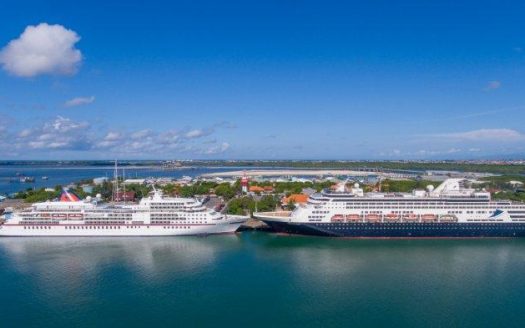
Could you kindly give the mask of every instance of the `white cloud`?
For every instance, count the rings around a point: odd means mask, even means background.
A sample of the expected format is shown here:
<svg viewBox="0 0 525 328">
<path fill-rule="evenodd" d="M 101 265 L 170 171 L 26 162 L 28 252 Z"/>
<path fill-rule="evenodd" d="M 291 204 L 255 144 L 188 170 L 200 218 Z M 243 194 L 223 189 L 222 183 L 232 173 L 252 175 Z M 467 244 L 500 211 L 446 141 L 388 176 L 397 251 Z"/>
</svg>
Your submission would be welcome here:
<svg viewBox="0 0 525 328">
<path fill-rule="evenodd" d="M 45 124 L 43 129 L 44 131 L 61 132 L 59 133 L 67 132 L 75 130 L 81 130 L 90 126 L 87 122 L 76 122 L 68 118 L 65 118 L 61 116 L 57 116 L 57 118 L 53 121 Z"/>
<path fill-rule="evenodd" d="M 93 96 L 89 96 L 91 97 L 76 97 L 69 100 L 64 103 L 64 106 L 67 107 L 72 107 L 84 105 L 92 103 L 95 101 L 95 97 Z"/>
<path fill-rule="evenodd" d="M 178 130 L 172 130 L 157 132 L 146 129 L 125 132 L 121 131 L 107 130 L 92 127 L 89 123 L 75 120 L 61 116 L 58 116 L 52 120 L 38 124 L 30 128 L 14 130 L 12 126 L 4 126 L 0 124 L 0 136 L 5 134 L 5 138 L 0 138 L 0 148 L 3 154 L 17 152 L 22 150 L 25 154 L 30 154 L 54 151 L 82 151 L 87 153 L 94 152 L 103 152 L 113 154 L 124 154 L 132 156 L 165 156 L 186 153 L 190 155 L 211 155 L 223 153 L 229 149 L 230 145 L 226 142 L 218 142 L 211 144 L 207 141 L 197 137 L 200 133 L 190 134 L 188 139 L 188 134 L 192 131 L 202 131 L 209 134 L 208 129 L 181 130 L 189 132 L 182 132 Z"/>
<path fill-rule="evenodd" d="M 200 137 L 204 135 L 204 131 L 200 129 L 194 129 L 196 130 L 192 130 L 186 133 L 185 136 L 187 138 L 196 138 Z"/>
<path fill-rule="evenodd" d="M 0 63 L 5 71 L 15 76 L 24 77 L 31 77 L 43 74 L 64 75 L 72 75 L 76 72 L 82 59 L 82 53 L 74 46 L 80 39 L 77 33 L 60 25 L 50 25 L 46 23 L 42 23 L 36 26 L 27 26 L 23 33 L 18 38 L 11 41 L 0 51 Z"/>
<path fill-rule="evenodd" d="M 495 90 L 500 88 L 502 84 L 501 81 L 493 80 L 494 81 L 489 81 L 485 89 L 487 91 Z"/>
<path fill-rule="evenodd" d="M 114 141 L 118 140 L 123 136 L 120 133 L 116 132 L 108 132 L 104 138 L 104 140 L 109 141 Z"/>
<path fill-rule="evenodd" d="M 31 129 L 24 129 L 18 133 L 18 136 L 22 138 L 28 137 L 31 133 L 32 132 Z"/>
<path fill-rule="evenodd" d="M 140 139 L 145 138 L 151 135 L 152 131 L 148 129 L 144 129 L 135 132 L 131 134 L 131 138 L 134 139 Z"/>
<path fill-rule="evenodd" d="M 511 129 L 481 129 L 463 132 L 454 133 L 440 134 L 434 135 L 434 137 L 444 138 L 449 139 L 467 141 L 517 141 L 525 138 L 525 135 L 515 130 Z"/>
<path fill-rule="evenodd" d="M 89 133 L 90 125 L 86 122 L 77 122 L 67 118 L 58 116 L 51 121 L 43 123 L 31 129 L 27 128 L 15 133 L 10 138 L 10 144 L 3 146 L 20 149 L 28 149 L 26 148 L 41 150 L 47 149 L 54 150 L 58 149 L 71 150 L 83 150 L 88 149 L 92 138 Z"/>
<path fill-rule="evenodd" d="M 223 153 L 229 149 L 230 147 L 229 143 L 225 142 L 223 142 L 223 143 L 217 146 L 211 147 L 207 149 L 204 153 L 204 154 L 211 155 Z"/>
</svg>

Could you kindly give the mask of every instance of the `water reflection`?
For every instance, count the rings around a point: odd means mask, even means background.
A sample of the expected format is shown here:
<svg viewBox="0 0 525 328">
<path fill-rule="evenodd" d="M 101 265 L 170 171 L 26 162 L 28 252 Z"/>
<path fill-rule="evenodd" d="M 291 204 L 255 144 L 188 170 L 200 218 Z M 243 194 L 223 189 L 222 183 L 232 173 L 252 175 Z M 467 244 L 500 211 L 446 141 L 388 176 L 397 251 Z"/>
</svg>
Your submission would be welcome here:
<svg viewBox="0 0 525 328">
<path fill-rule="evenodd" d="M 375 281 L 375 284 L 389 284 L 393 279 L 405 280 L 409 283 L 425 283 L 431 277 L 460 287 L 465 284 L 465 275 L 469 275 L 467 284 L 508 275 L 510 267 L 514 267 L 518 264 L 525 266 L 525 241 L 520 239 L 434 240 L 358 240 L 281 236 L 274 236 L 264 241 L 264 246 L 256 250 L 257 256 L 273 261 L 286 262 L 292 266 L 297 278 L 307 286 L 340 288 L 342 282 L 347 286 L 352 282 Z"/>
<path fill-rule="evenodd" d="M 119 283 L 119 280 L 129 278 L 144 284 L 158 283 L 170 279 L 179 279 L 213 269 L 220 254 L 238 248 L 240 244 L 237 235 L 212 236 L 211 237 L 145 238 L 14 238 L 0 238 L 0 255 L 2 270 L 18 272 L 29 278 L 28 283 L 36 284 L 38 288 L 50 294 L 56 293 L 80 292 L 84 289 L 105 285 L 103 279 L 110 280 L 105 283 Z"/>
</svg>

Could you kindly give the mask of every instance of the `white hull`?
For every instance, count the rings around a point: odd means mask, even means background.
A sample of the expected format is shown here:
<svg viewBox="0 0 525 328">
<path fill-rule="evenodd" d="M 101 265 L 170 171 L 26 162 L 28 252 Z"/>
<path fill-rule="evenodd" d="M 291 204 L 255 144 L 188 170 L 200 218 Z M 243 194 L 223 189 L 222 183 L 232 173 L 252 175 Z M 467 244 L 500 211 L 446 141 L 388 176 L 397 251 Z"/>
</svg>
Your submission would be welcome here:
<svg viewBox="0 0 525 328">
<path fill-rule="evenodd" d="M 230 222 L 232 223 L 189 225 L 123 225 L 119 226 L 113 225 L 88 226 L 78 225 L 38 225 L 32 226 L 5 223 L 7 224 L 0 225 L 0 237 L 15 236 L 40 236 L 63 237 L 75 237 L 102 236 L 115 237 L 138 236 L 172 236 L 195 235 L 201 235 L 231 233 L 235 232 L 243 222 Z"/>
</svg>

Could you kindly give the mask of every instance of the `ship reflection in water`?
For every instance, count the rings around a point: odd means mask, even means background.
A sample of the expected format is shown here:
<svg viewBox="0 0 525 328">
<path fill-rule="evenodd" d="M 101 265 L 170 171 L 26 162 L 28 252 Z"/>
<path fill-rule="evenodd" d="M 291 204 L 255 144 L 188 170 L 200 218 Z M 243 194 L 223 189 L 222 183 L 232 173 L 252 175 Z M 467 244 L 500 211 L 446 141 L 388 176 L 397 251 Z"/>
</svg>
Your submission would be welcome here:
<svg viewBox="0 0 525 328">
<path fill-rule="evenodd" d="M 250 232 L 234 235 L 219 235 L 206 237 L 110 238 L 0 238 L 0 313 L 5 321 L 17 326 L 43 325 L 57 327 L 130 326 L 248 326 L 252 327 L 383 326 L 461 326 L 486 327 L 507 325 L 525 320 L 525 280 L 521 278 L 525 270 L 525 239 L 432 240 L 357 240 L 281 235 Z"/>
<path fill-rule="evenodd" d="M 218 251 L 225 251 L 239 247 L 238 237 L 234 235 L 223 235 L 215 238 L 197 237 L 156 237 L 142 238 L 138 237 L 120 238 L 72 238 L 64 237 L 60 238 L 44 237 L 0 238 L 0 253 L 5 266 L 31 279 L 31 283 L 37 285 L 42 297 L 67 297 L 68 301 L 83 300 L 85 295 L 91 293 L 90 289 L 110 284 L 119 285 L 125 280 L 138 280 L 142 284 L 155 284 L 170 279 L 182 279 L 214 269 Z"/>
</svg>

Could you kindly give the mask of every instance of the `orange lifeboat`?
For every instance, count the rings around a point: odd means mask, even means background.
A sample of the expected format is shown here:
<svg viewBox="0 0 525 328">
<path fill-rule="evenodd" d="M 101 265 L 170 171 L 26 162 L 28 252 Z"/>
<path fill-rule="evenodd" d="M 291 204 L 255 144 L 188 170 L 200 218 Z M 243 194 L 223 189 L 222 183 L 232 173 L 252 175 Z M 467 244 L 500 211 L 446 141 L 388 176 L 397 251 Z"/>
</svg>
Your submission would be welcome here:
<svg viewBox="0 0 525 328">
<path fill-rule="evenodd" d="M 332 216 L 331 221 L 332 222 L 344 222 L 344 216 L 339 214 L 335 214 L 337 215 Z"/>
<path fill-rule="evenodd" d="M 391 222 L 394 221 L 398 221 L 399 219 L 399 215 L 394 213 L 390 213 L 385 216 L 386 220 Z"/>
<path fill-rule="evenodd" d="M 436 215 L 432 214 L 424 214 L 421 216 L 422 220 L 422 221 L 427 222 L 431 222 L 436 220 Z"/>
<path fill-rule="evenodd" d="M 347 223 L 348 222 L 359 222 L 360 220 L 360 216 L 357 214 L 350 214 L 346 216 Z"/>
<path fill-rule="evenodd" d="M 370 214 L 366 215 L 366 220 L 369 222 L 379 222 L 380 220 L 380 216 L 377 214 Z"/>
<path fill-rule="evenodd" d="M 403 216 L 403 220 L 406 222 L 414 222 L 418 220 L 418 218 L 416 214 L 411 213 Z"/>
</svg>

